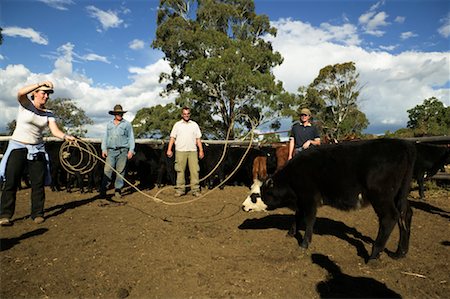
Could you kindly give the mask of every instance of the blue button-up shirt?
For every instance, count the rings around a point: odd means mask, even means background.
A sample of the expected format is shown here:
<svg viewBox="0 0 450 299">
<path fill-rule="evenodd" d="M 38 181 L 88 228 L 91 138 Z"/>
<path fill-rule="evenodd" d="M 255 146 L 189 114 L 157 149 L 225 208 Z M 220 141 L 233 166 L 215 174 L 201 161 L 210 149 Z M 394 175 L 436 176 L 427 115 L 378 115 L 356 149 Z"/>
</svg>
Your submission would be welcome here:
<svg viewBox="0 0 450 299">
<path fill-rule="evenodd" d="M 101 147 L 102 151 L 106 151 L 108 149 L 117 149 L 126 148 L 134 154 L 135 146 L 134 134 L 132 128 L 131 123 L 123 119 L 122 119 L 119 124 L 115 125 L 113 120 L 107 123 L 107 128 L 106 133 L 103 137 Z"/>
</svg>

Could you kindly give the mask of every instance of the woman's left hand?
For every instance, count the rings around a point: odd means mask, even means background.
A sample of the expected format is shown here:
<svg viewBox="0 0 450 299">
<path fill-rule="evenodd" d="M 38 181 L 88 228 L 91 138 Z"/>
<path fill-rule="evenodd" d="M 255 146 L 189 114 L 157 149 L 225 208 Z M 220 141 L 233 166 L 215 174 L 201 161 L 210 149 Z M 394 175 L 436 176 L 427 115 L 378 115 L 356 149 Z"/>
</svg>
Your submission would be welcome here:
<svg viewBox="0 0 450 299">
<path fill-rule="evenodd" d="M 65 133 L 63 139 L 66 141 L 72 142 L 76 141 L 76 138 L 74 136 L 66 134 Z"/>
</svg>

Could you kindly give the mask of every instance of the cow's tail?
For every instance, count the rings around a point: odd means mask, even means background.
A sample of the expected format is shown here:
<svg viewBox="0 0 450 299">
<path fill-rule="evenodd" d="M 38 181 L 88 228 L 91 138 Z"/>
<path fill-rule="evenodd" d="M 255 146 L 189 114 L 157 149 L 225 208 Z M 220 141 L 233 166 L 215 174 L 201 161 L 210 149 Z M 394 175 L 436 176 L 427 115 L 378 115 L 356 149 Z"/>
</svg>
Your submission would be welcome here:
<svg viewBox="0 0 450 299">
<path fill-rule="evenodd" d="M 410 191 L 413 174 L 414 165 L 416 157 L 416 153 L 415 146 L 411 143 L 407 143 L 404 158 L 405 168 L 402 179 L 401 184 L 396 197 L 396 205 L 399 212 L 400 216 L 398 220 L 398 224 L 400 233 L 398 246 L 397 251 L 394 255 L 394 257 L 401 257 L 405 256 L 408 251 L 411 225 L 412 215 L 412 210 L 409 204 L 408 197 Z"/>
<path fill-rule="evenodd" d="M 408 196 L 410 192 L 411 184 L 413 176 L 414 165 L 416 158 L 416 152 L 415 148 L 413 144 L 408 142 L 405 148 L 405 153 L 403 163 L 405 164 L 403 176 L 401 182 L 396 198 L 396 205 L 400 213 L 403 214 L 409 208 Z"/>
</svg>

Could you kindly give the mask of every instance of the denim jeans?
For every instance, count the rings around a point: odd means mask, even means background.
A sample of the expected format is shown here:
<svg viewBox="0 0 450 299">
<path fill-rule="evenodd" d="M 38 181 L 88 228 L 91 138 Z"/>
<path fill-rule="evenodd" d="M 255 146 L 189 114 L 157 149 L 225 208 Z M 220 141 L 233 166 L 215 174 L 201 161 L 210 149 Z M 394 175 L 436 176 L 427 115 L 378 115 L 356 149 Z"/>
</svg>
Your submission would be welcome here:
<svg viewBox="0 0 450 299">
<path fill-rule="evenodd" d="M 106 192 L 108 186 L 112 180 L 113 172 L 112 167 L 120 174 L 120 177 L 116 172 L 115 185 L 114 183 L 115 189 L 119 190 L 123 188 L 124 182 L 122 177 L 125 177 L 128 151 L 128 148 L 123 148 L 121 149 L 108 149 L 107 153 L 106 162 L 104 169 L 104 174 L 101 187 L 101 192 Z"/>
</svg>

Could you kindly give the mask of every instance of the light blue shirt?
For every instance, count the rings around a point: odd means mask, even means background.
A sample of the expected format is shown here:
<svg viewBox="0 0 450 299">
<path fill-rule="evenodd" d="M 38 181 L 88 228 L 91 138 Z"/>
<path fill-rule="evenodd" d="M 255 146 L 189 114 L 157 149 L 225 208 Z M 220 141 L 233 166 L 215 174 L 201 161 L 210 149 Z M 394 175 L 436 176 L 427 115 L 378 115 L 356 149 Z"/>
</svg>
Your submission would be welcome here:
<svg viewBox="0 0 450 299">
<path fill-rule="evenodd" d="M 113 120 L 107 123 L 107 128 L 106 133 L 103 137 L 101 147 L 102 151 L 106 151 L 108 149 L 115 149 L 126 148 L 134 154 L 135 146 L 134 134 L 132 128 L 131 123 L 123 119 L 122 119 L 119 124 L 115 125 Z"/>
</svg>

